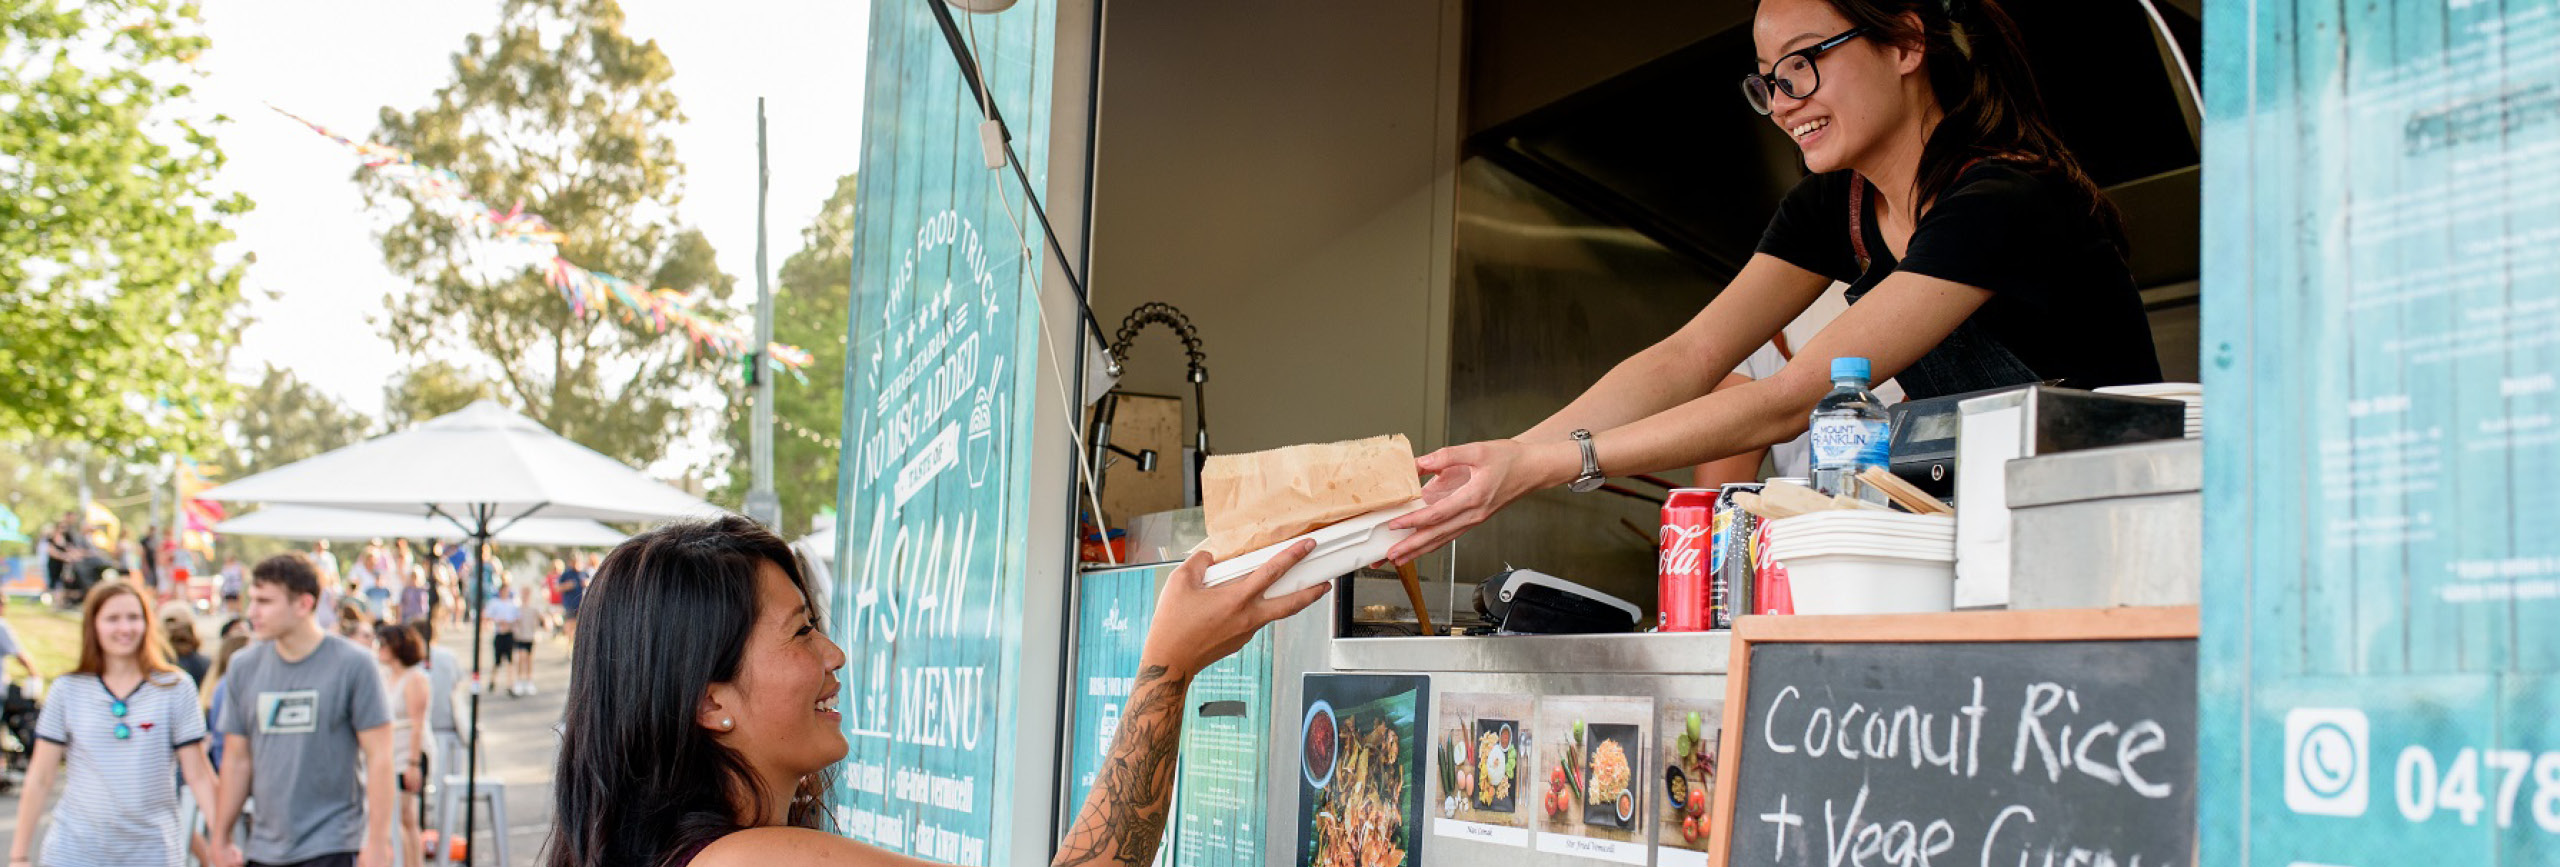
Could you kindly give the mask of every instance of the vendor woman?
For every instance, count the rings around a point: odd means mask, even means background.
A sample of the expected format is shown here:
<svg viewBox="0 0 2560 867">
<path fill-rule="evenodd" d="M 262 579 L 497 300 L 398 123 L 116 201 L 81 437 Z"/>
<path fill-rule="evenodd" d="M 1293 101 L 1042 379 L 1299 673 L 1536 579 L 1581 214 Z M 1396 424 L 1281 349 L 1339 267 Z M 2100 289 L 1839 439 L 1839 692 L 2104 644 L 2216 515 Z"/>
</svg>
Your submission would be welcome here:
<svg viewBox="0 0 2560 867">
<path fill-rule="evenodd" d="M 1877 378 L 1894 377 L 1914 400 L 2048 380 L 2081 388 L 2157 381 L 2160 374 L 2145 314 L 2126 263 L 2119 216 L 2050 127 L 2013 22 L 1994 0 L 1763 0 L 1752 24 L 1759 68 L 1743 79 L 1741 96 L 1794 141 L 1811 173 L 1786 196 L 1746 266 L 1689 324 L 1620 364 L 1563 409 L 1516 438 L 1452 446 L 1419 459 L 1429 506 L 1390 525 L 1418 530 L 1388 555 L 1402 563 L 1435 549 L 1527 493 L 1550 486 L 1596 487 L 1600 477 L 1688 466 L 1790 440 L 1805 429 L 1835 357 L 1867 357 Z M 1713 387 L 1815 300 L 1836 280 L 1846 282 L 1850 308 L 1813 338 L 1778 375 L 1719 390 Z"/>
</svg>

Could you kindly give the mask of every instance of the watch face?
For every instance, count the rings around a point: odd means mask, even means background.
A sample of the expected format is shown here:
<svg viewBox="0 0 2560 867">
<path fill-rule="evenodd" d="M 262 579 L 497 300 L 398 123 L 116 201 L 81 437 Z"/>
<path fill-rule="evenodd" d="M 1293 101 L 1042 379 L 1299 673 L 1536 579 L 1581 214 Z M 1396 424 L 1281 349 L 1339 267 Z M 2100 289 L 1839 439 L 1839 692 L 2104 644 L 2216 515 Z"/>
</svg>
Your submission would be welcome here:
<svg viewBox="0 0 2560 867">
<path fill-rule="evenodd" d="M 1605 477 L 1601 476 L 1578 477 L 1568 484 L 1569 491 L 1579 493 L 1586 493 L 1599 489 L 1605 482 Z"/>
</svg>

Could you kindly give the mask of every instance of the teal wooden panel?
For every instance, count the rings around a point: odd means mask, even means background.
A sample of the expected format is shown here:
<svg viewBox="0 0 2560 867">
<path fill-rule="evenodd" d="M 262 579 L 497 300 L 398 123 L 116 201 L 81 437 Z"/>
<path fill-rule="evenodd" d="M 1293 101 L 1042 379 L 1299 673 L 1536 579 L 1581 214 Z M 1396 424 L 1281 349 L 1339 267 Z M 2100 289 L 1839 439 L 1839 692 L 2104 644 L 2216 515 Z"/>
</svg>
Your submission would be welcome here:
<svg viewBox="0 0 2560 867">
<path fill-rule="evenodd" d="M 2205 616 L 2200 677 L 2201 853 L 2205 865 L 2552 864 L 2560 858 L 2560 547 L 2560 231 L 2560 9 L 2560 0 L 2238 0 L 2207 6 L 2203 338 L 2208 404 Z"/>
<path fill-rule="evenodd" d="M 1086 573 L 1077 578 L 1077 622 L 1071 680 L 1067 687 L 1072 693 L 1068 748 L 1068 789 L 1060 828 L 1065 829 L 1084 801 L 1108 751 L 1137 672 L 1161 582 L 1171 567 L 1158 565 Z"/>
<path fill-rule="evenodd" d="M 926 4 L 882 3 L 873 6 L 853 240 L 838 560 L 843 576 L 830 607 L 830 632 L 847 651 L 845 724 L 850 750 L 834 792 L 839 831 L 897 852 L 951 864 L 1006 864 L 1014 850 L 1011 818 L 1020 809 L 1046 806 L 1050 774 L 1011 750 L 1024 714 L 1051 710 L 1016 706 L 1026 675 L 1022 665 L 1023 592 L 1028 558 L 1058 555 L 1028 546 L 1028 483 L 1036 393 L 1029 367 L 1037 361 L 1038 250 L 1023 251 L 1001 203 L 1014 179 L 983 167 L 978 142 L 979 111 Z M 1055 0 L 1028 0 L 1000 14 L 963 15 L 995 99 L 1018 130 L 1047 129 Z M 1045 136 L 1017 135 L 1016 146 L 1027 166 L 1046 167 Z"/>
<path fill-rule="evenodd" d="M 2254 32 L 2245 18 L 2209 15 L 2203 37 L 2203 127 L 2200 147 L 2202 200 L 2219 205 L 2203 210 L 2200 253 L 2203 296 L 2200 376 L 2205 389 L 2203 506 L 2206 516 L 2198 660 L 2199 849 L 2208 864 L 2239 864 L 2247 824 L 2225 818 L 2241 816 L 2248 805 L 2238 781 L 2249 749 L 2246 706 L 2261 634 L 2248 629 L 2259 609 L 2250 534 L 2221 531 L 2226 522 L 2255 530 L 2257 417 L 2252 341 L 2258 300 L 2251 277 L 2254 196 L 2249 111 Z"/>
<path fill-rule="evenodd" d="M 1265 782 L 1273 768 L 1272 632 L 1264 629 L 1236 653 L 1209 667 L 1196 679 L 1186 707 L 1170 850 L 1172 867 L 1262 867 L 1267 863 L 1273 817 Z"/>
</svg>

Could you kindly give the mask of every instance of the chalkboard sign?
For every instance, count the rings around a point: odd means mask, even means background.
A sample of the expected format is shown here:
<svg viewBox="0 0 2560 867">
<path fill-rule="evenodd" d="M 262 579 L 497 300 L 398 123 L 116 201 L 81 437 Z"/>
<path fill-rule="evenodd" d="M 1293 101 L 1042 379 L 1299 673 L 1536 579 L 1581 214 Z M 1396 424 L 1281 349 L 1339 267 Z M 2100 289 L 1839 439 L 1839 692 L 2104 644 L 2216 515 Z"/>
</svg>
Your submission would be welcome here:
<svg viewBox="0 0 2560 867">
<path fill-rule="evenodd" d="M 1722 745 L 1725 785 L 1717 789 L 1715 864 L 1731 867 L 1962 864 L 2174 865 L 2192 863 L 2196 838 L 2196 611 L 2195 607 L 1893 616 L 1744 618 L 1737 628 Z"/>
</svg>

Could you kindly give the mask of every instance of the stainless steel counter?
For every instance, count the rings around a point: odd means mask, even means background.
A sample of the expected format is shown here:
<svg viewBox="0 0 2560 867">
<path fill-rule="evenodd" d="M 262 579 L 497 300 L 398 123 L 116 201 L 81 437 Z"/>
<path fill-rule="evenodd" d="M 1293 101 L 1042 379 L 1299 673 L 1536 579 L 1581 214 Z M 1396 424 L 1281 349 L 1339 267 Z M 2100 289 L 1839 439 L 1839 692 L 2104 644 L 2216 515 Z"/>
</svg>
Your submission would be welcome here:
<svg viewBox="0 0 2560 867">
<path fill-rule="evenodd" d="M 1329 666 L 1336 671 L 1379 671 L 1541 674 L 1724 674 L 1728 661 L 1730 634 L 1724 631 L 1711 632 L 1577 636 L 1517 636 L 1335 639 L 1329 642 Z"/>
</svg>

